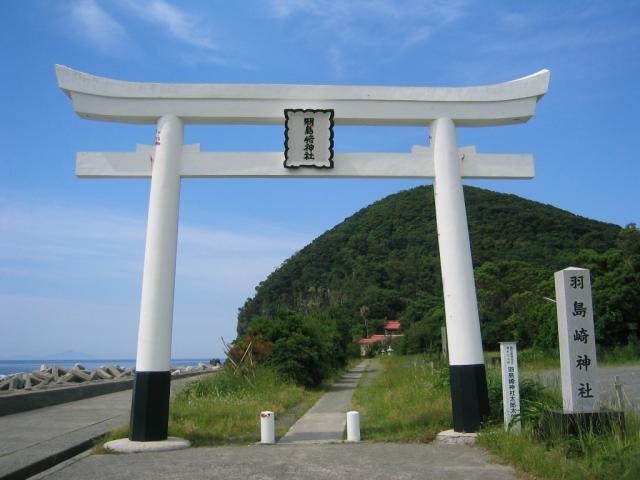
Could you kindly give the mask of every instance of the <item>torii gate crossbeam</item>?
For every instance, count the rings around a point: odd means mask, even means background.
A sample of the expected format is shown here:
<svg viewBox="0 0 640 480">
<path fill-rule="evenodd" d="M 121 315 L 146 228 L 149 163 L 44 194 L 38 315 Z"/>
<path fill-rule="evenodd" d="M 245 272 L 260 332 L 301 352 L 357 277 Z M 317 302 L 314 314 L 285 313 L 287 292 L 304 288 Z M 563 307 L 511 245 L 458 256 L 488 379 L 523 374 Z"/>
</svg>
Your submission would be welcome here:
<svg viewBox="0 0 640 480">
<path fill-rule="evenodd" d="M 85 152 L 77 154 L 77 174 L 81 177 L 151 177 L 151 185 L 135 378 L 129 439 L 143 441 L 167 439 L 170 358 L 180 182 L 182 177 L 218 177 L 433 178 L 447 328 L 454 431 L 475 433 L 488 412 L 487 387 L 462 182 L 462 178 L 531 178 L 535 174 L 532 155 L 478 154 L 474 147 L 457 147 L 456 126 L 504 125 L 527 122 L 534 114 L 537 103 L 547 91 L 550 75 L 547 70 L 509 82 L 488 86 L 453 88 L 307 85 L 162 84 L 124 82 L 94 76 L 56 65 L 59 87 L 71 98 L 74 110 L 81 118 L 127 123 L 157 124 L 156 145 L 139 145 L 134 153 Z M 430 128 L 431 146 L 415 146 L 410 153 L 335 153 L 333 169 L 285 168 L 283 152 L 200 152 L 199 145 L 183 145 L 183 124 L 285 124 L 285 109 L 330 109 L 335 112 L 335 125 L 416 125 Z"/>
</svg>

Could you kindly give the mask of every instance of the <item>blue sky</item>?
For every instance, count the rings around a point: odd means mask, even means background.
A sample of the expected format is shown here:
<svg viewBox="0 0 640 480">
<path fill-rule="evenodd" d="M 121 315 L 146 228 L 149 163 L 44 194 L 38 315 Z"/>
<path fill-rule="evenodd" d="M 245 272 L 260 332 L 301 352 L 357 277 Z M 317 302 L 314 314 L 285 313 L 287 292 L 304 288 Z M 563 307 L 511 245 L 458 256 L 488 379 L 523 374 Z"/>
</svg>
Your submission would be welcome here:
<svg viewBox="0 0 640 480">
<path fill-rule="evenodd" d="M 639 125 L 637 109 L 640 104 L 640 1 L 590 1 L 352 0 L 348 1 L 308 0 L 183 1 L 155 0 L 28 0 L 3 2 L 0 23 L 1 84 L 0 165 L 0 357 L 37 356 L 69 350 L 86 352 L 100 357 L 135 357 L 149 180 L 80 180 L 74 174 L 76 151 L 134 151 L 136 143 L 152 144 L 156 128 L 81 120 L 73 113 L 69 99 L 57 88 L 53 65 L 57 63 L 96 75 L 131 81 L 202 83 L 283 83 L 424 86 L 466 86 L 504 82 L 547 68 L 551 70 L 551 86 L 530 123 L 516 126 L 457 130 L 460 146 L 475 145 L 483 153 L 533 153 L 537 162 L 534 180 L 473 181 L 467 183 L 547 203 L 586 217 L 622 225 L 640 223 L 639 162 L 632 153 Z M 173 343 L 173 357 L 212 357 L 222 355 L 221 338 L 234 339 L 237 310 L 259 282 L 297 250 L 356 211 L 388 195 L 426 182 L 405 180 L 247 179 L 185 179 L 182 184 Z M 282 151 L 284 134 L 281 127 L 185 126 L 185 143 L 201 143 L 203 151 Z M 427 144 L 427 128 L 344 127 L 336 132 L 336 151 L 409 151 L 413 144 Z"/>
</svg>

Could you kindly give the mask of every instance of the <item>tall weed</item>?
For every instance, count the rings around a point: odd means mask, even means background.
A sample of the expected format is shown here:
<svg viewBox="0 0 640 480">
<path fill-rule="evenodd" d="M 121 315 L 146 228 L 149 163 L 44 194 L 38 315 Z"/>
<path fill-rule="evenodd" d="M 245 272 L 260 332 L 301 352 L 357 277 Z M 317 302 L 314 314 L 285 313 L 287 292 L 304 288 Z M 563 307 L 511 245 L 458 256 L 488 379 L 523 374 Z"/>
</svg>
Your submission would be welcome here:
<svg viewBox="0 0 640 480">
<path fill-rule="evenodd" d="M 276 437 L 283 435 L 291 423 L 312 405 L 321 395 L 321 391 L 310 391 L 282 380 L 274 369 L 263 367 L 254 367 L 234 372 L 230 369 L 188 385 L 176 398 L 170 409 L 169 434 L 189 439 L 195 446 L 227 444 L 243 444 L 256 442 L 260 439 L 259 416 L 261 411 L 270 410 L 276 414 Z M 292 417 L 288 423 L 277 421 L 282 417 Z"/>
<path fill-rule="evenodd" d="M 439 431 L 450 428 L 451 416 L 450 398 L 443 371 L 448 372 L 447 367 L 433 362 L 424 356 L 411 356 L 407 357 L 383 357 L 376 359 L 378 371 L 377 378 L 358 388 L 354 396 L 354 408 L 360 411 L 361 419 L 361 434 L 363 439 L 374 441 L 393 441 L 430 442 Z"/>
<path fill-rule="evenodd" d="M 493 421 L 486 425 L 480 436 L 480 443 L 494 454 L 524 471 L 537 477 L 548 479 L 633 479 L 640 478 L 640 423 L 637 416 L 632 413 L 627 413 L 624 425 L 615 425 L 609 430 L 596 431 L 591 428 L 579 429 L 574 435 L 561 428 L 553 429 L 543 425 L 543 419 L 550 409 L 561 409 L 561 398 L 558 391 L 548 389 L 533 379 L 523 379 L 520 385 L 522 430 L 520 434 L 505 431 L 502 425 L 501 406 L 501 382 L 498 372 L 489 370 L 488 377 L 490 400 L 494 414 Z"/>
</svg>

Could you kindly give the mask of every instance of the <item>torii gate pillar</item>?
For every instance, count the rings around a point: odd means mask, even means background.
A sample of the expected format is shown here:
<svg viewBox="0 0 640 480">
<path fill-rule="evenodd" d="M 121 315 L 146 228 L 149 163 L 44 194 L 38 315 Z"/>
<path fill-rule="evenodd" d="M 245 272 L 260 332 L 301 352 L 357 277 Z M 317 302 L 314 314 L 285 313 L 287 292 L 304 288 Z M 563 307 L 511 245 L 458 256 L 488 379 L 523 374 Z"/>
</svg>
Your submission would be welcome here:
<svg viewBox="0 0 640 480">
<path fill-rule="evenodd" d="M 435 177 L 434 182 L 435 205 L 447 330 L 450 374 L 453 422 L 455 432 L 477 432 L 482 421 L 489 415 L 488 394 L 472 261 L 455 126 L 451 119 L 441 118 L 431 122 L 430 133 L 434 156 Z"/>
<path fill-rule="evenodd" d="M 153 160 L 148 216 L 142 288 L 135 378 L 132 400 L 129 439 L 133 441 L 150 441 L 165 440 L 167 436 L 171 376 L 170 367 L 177 243 L 180 188 L 180 164 L 183 141 L 183 123 L 177 116 L 161 116 L 157 125 L 155 156 Z"/>
</svg>

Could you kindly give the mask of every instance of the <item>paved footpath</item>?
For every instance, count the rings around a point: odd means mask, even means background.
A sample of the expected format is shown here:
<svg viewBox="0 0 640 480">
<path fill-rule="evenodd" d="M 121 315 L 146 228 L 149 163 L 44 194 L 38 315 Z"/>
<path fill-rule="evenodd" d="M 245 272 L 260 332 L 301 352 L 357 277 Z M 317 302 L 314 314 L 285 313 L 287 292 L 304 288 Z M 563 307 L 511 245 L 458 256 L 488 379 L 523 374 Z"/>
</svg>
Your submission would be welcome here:
<svg viewBox="0 0 640 480">
<path fill-rule="evenodd" d="M 400 479 L 482 479 L 515 480 L 516 476 L 510 467 L 491 464 L 487 456 L 481 449 L 465 445 L 342 443 L 346 411 L 351 410 L 351 398 L 361 375 L 369 365 L 365 363 L 350 372 L 311 408 L 276 445 L 254 445 L 242 447 L 205 447 L 168 452 L 153 452 L 117 455 L 96 455 L 84 453 L 33 477 L 40 480 L 119 479 L 186 479 L 193 480 L 219 478 L 230 480 L 345 479 L 353 480 Z"/>
<path fill-rule="evenodd" d="M 473 480 L 517 480 L 512 468 L 488 463 L 487 456 L 478 448 L 462 445 L 444 445 L 365 443 L 345 444 L 306 444 L 233 447 L 202 447 L 170 452 L 115 455 L 89 455 L 37 476 L 41 480 L 78 480 L 82 479 L 101 480 L 148 480 L 173 479 L 196 480 L 214 479 L 237 480 L 316 480 L 320 479 L 353 480 L 410 480 L 414 479 Z"/>
<path fill-rule="evenodd" d="M 0 480 L 27 478 L 91 448 L 96 440 L 115 428 L 128 424 L 131 404 L 132 390 L 118 392 L 0 417 Z M 185 384 L 196 379 L 196 376 L 172 381 L 172 395 Z"/>
<path fill-rule="evenodd" d="M 346 412 L 350 411 L 353 394 L 363 373 L 368 369 L 370 362 L 363 362 L 343 376 L 341 380 L 334 384 L 327 392 L 303 417 L 298 420 L 278 442 L 280 444 L 309 443 L 321 443 L 342 442 L 346 424 Z"/>
<path fill-rule="evenodd" d="M 0 479 L 23 478 L 48 468 L 57 463 L 92 447 L 94 439 L 121 425 L 128 423 L 131 400 L 131 390 L 110 394 L 0 417 Z"/>
</svg>

